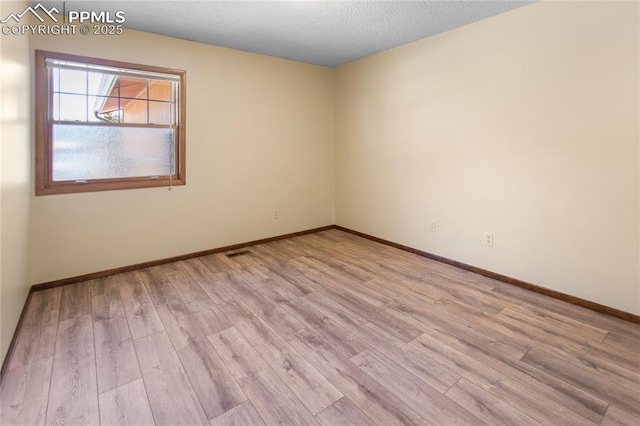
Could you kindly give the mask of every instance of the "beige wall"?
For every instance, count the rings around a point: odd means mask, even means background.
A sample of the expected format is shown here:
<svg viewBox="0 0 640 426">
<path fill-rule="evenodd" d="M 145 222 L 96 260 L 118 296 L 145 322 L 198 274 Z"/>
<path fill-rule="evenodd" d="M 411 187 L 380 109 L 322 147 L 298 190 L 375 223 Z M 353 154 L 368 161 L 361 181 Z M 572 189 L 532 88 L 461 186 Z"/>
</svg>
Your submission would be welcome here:
<svg viewBox="0 0 640 426">
<path fill-rule="evenodd" d="M 635 2 L 560 2 L 534 4 L 340 67 L 335 74 L 336 223 L 340 225 L 640 315 L 639 236 L 639 5 Z M 494 248 L 483 245 L 485 232 L 494 233 Z M 429 220 L 437 220 L 437 232 L 429 232 Z"/>
<path fill-rule="evenodd" d="M 28 37 L 2 35 L 0 39 L 0 161 L 1 188 L 0 193 L 0 363 L 4 360 L 23 306 L 30 287 L 28 246 L 29 242 L 29 207 L 33 190 L 31 168 L 31 121 L 30 71 L 31 67 Z M 27 6 L 27 2 L 9 2 L 1 1 L 0 6 L 0 16 L 4 17 L 12 12 L 22 10 Z"/>
<path fill-rule="evenodd" d="M 332 73 L 330 69 L 125 29 L 123 36 L 51 36 L 33 37 L 34 48 L 187 70 L 187 185 L 169 190 L 163 188 L 35 197 L 32 201 L 31 241 L 32 283 L 37 283 L 308 229 L 334 223 L 332 111 Z M 272 219 L 274 208 L 281 212 L 278 220 Z"/>
</svg>

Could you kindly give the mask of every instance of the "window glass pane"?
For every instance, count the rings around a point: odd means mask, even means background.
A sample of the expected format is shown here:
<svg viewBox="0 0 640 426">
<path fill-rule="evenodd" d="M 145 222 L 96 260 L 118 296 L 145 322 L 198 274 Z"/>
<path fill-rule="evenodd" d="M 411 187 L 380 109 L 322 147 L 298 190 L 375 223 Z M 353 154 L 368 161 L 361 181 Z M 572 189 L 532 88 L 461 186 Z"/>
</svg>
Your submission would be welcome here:
<svg viewBox="0 0 640 426">
<path fill-rule="evenodd" d="M 108 98 L 104 97 L 99 97 L 88 95 L 88 101 L 87 105 L 88 109 L 88 122 L 99 122 L 103 121 L 98 118 L 98 113 Z"/>
<path fill-rule="evenodd" d="M 122 112 L 119 106 L 119 99 L 116 97 L 88 96 L 88 101 L 88 121 L 99 122 L 111 122 L 116 123 L 120 122 L 120 118 Z"/>
<path fill-rule="evenodd" d="M 153 100 L 164 101 L 172 101 L 172 91 L 173 83 L 166 81 L 155 80 L 151 80 L 149 87 L 149 99 Z"/>
<path fill-rule="evenodd" d="M 87 121 L 87 97 L 83 95 L 60 94 L 60 95 L 54 97 L 59 99 L 59 119 L 65 121 Z M 54 107 L 54 112 L 58 111 Z"/>
<path fill-rule="evenodd" d="M 121 100 L 122 104 L 122 122 L 129 123 L 148 124 L 147 110 L 148 102 L 146 101 L 140 101 L 136 100 L 132 101 Z"/>
<path fill-rule="evenodd" d="M 97 72 L 88 72 L 88 94 L 91 95 L 113 96 L 117 96 L 117 84 L 118 80 L 116 76 L 108 74 L 104 74 Z"/>
<path fill-rule="evenodd" d="M 173 155 L 174 141 L 174 133 L 172 128 L 150 128 L 54 124 L 53 129 L 53 181 L 152 176 L 166 176 L 174 173 Z"/>
<path fill-rule="evenodd" d="M 60 92 L 82 94 L 87 94 L 87 72 L 83 71 L 79 71 L 63 69 L 59 69 L 60 81 Z"/>
<path fill-rule="evenodd" d="M 142 78 L 129 77 L 119 76 L 120 92 L 120 97 L 132 99 L 147 99 L 147 80 Z"/>
<path fill-rule="evenodd" d="M 149 123 L 156 124 L 164 124 L 169 125 L 174 124 L 172 119 L 171 110 L 171 104 L 167 102 L 161 102 L 149 101 Z"/>
</svg>

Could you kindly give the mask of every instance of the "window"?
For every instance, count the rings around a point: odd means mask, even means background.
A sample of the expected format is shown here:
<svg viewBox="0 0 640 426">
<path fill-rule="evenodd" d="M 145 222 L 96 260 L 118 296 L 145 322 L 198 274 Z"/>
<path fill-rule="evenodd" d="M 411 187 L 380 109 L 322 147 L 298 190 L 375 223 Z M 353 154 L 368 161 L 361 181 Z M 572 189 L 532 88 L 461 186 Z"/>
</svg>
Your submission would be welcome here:
<svg viewBox="0 0 640 426">
<path fill-rule="evenodd" d="M 36 50 L 36 194 L 40 195 L 180 185 L 185 185 L 185 71 L 96 59 Z"/>
</svg>

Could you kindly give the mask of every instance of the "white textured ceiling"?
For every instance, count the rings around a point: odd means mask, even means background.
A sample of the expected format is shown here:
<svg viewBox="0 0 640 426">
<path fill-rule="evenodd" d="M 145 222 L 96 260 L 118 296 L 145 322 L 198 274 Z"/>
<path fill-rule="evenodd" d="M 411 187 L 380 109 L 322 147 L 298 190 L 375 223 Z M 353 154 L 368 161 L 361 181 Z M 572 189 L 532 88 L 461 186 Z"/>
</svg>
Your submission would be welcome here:
<svg viewBox="0 0 640 426">
<path fill-rule="evenodd" d="M 126 14 L 125 27 L 159 34 L 304 62 L 333 67 L 401 45 L 458 27 L 532 3 L 530 1 L 325 1 L 155 1 L 66 1 L 66 10 L 112 11 L 123 10 Z M 39 1 L 48 7 L 54 5 L 62 11 L 62 1 Z"/>
</svg>

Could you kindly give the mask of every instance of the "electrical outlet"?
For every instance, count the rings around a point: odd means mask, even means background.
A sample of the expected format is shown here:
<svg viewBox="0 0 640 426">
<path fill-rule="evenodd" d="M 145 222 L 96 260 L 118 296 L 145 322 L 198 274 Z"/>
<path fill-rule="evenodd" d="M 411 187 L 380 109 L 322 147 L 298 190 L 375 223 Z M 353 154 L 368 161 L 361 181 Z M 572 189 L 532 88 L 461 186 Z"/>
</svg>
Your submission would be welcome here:
<svg viewBox="0 0 640 426">
<path fill-rule="evenodd" d="M 486 233 L 485 236 L 485 245 L 492 247 L 493 245 L 493 234 L 491 233 Z"/>
<path fill-rule="evenodd" d="M 430 223 L 430 231 L 432 232 L 436 232 L 436 222 L 435 220 L 431 220 Z"/>
<path fill-rule="evenodd" d="M 279 219 L 279 210 L 277 209 L 275 209 L 273 215 L 273 219 Z"/>
</svg>

